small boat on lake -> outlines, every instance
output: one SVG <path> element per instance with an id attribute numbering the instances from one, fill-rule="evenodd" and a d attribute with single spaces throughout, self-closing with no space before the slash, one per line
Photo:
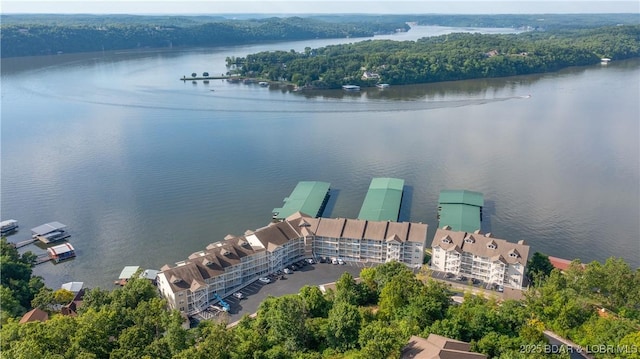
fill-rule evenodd
<path id="1" fill-rule="evenodd" d="M 390 85 L 385 83 L 380 83 L 375 86 L 379 89 L 386 89 L 390 87 Z"/>
<path id="2" fill-rule="evenodd" d="M 258 84 L 262 87 L 268 87 L 269 85 L 269 83 L 265 81 L 260 81 Z"/>
<path id="3" fill-rule="evenodd" d="M 342 88 L 343 90 L 348 91 L 360 91 L 360 86 L 354 85 L 343 85 Z"/>

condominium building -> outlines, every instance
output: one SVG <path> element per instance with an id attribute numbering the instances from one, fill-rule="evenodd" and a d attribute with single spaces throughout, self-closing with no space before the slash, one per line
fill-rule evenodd
<path id="1" fill-rule="evenodd" d="M 486 283 L 521 289 L 523 285 L 523 280 L 529 252 L 529 246 L 522 241 L 514 243 L 492 237 L 490 233 L 483 234 L 478 231 L 471 233 L 451 230 L 449 226 L 437 230 L 432 241 L 432 250 L 431 269 L 439 271 L 443 271 L 457 275 L 478 279 Z"/>
<path id="2" fill-rule="evenodd" d="M 253 231 L 248 231 L 242 236 L 227 235 L 224 241 L 210 244 L 202 251 L 194 253 L 174 266 L 166 265 L 162 267 L 157 279 L 159 289 L 171 308 L 177 309 L 186 314 L 193 315 L 205 309 L 210 303 L 225 297 L 267 274 L 275 272 L 301 259 L 321 256 L 340 258 L 349 261 L 379 263 L 398 261 L 414 267 L 422 264 L 423 255 L 428 225 L 420 223 L 375 222 L 363 220 L 347 219 L 313 218 L 298 212 L 281 221 Z"/>

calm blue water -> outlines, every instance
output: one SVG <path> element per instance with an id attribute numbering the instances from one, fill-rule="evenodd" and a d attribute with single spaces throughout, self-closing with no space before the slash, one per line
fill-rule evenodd
<path id="1" fill-rule="evenodd" d="M 1 158 L 1 217 L 20 221 L 21 231 L 9 238 L 12 242 L 28 238 L 30 228 L 52 220 L 67 224 L 79 257 L 66 263 L 41 265 L 35 269 L 53 288 L 69 280 L 84 281 L 87 285 L 109 287 L 125 264 L 154 268 L 180 260 L 231 233 L 238 234 L 267 224 L 272 212 L 300 180 L 331 181 L 333 191 L 325 216 L 356 217 L 372 176 L 404 177 L 406 186 L 400 219 L 429 223 L 431 236 L 435 230 L 438 193 L 444 188 L 464 188 L 485 193 L 485 230 L 510 241 L 526 240 L 534 251 L 588 261 L 620 256 L 636 267 L 640 266 L 640 168 L 639 132 L 640 61 L 634 60 L 534 76 L 374 89 L 353 94 L 333 91 L 299 94 L 280 88 L 212 81 L 208 85 L 177 80 L 190 72 L 225 73 L 224 58 L 273 49 L 296 50 L 340 42 L 335 40 L 161 52 L 87 54 L 2 61 Z M 441 28 L 422 27 L 392 38 L 412 39 L 445 31 Z M 44 249 L 32 246 L 24 248 L 39 252 Z"/>

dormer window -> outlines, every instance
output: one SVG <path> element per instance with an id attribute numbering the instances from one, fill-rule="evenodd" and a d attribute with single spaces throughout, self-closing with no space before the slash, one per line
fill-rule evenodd
<path id="1" fill-rule="evenodd" d="M 452 243 L 451 239 L 448 235 L 444 237 L 443 237 L 441 241 L 444 243 L 448 243 L 446 244 Z"/>
<path id="2" fill-rule="evenodd" d="M 509 256 L 512 258 L 519 258 L 520 256 L 517 250 L 513 249 L 509 252 Z"/>
<path id="3" fill-rule="evenodd" d="M 465 238 L 465 243 L 474 243 L 475 241 L 475 239 L 471 236 L 469 236 Z"/>
<path id="4" fill-rule="evenodd" d="M 174 275 L 172 275 L 170 279 L 171 283 L 176 284 L 181 282 L 182 280 L 182 279 Z"/>
<path id="5" fill-rule="evenodd" d="M 493 241 L 491 241 L 491 242 L 487 244 L 487 248 L 492 249 L 496 249 L 497 247 L 496 243 Z"/>
<path id="6" fill-rule="evenodd" d="M 224 256 L 227 256 L 228 257 L 231 253 L 227 250 L 223 248 L 220 253 Z"/>

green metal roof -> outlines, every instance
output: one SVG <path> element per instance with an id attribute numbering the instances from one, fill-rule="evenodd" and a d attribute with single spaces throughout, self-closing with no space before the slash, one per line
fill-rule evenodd
<path id="1" fill-rule="evenodd" d="M 483 194 L 479 192 L 470 191 L 466 190 L 441 190 L 439 198 L 439 203 L 442 204 L 446 203 L 453 204 L 465 204 L 479 207 L 483 207 L 484 203 Z"/>
<path id="2" fill-rule="evenodd" d="M 314 217 L 320 216 L 327 199 L 331 183 L 315 181 L 301 181 L 296 186 L 289 197 L 285 198 L 283 208 L 273 208 L 273 219 L 284 219 L 297 212 L 301 212 Z"/>
<path id="3" fill-rule="evenodd" d="M 439 212 L 439 228 L 442 228 L 447 225 L 451 227 L 452 230 L 457 231 L 472 232 L 481 229 L 480 213 L 481 209 L 480 207 L 463 204 L 448 204 L 440 204 Z"/>
<path id="4" fill-rule="evenodd" d="M 404 184 L 404 179 L 388 178 L 373 178 L 371 183 L 357 219 L 376 221 L 397 221 L 398 219 Z"/>

